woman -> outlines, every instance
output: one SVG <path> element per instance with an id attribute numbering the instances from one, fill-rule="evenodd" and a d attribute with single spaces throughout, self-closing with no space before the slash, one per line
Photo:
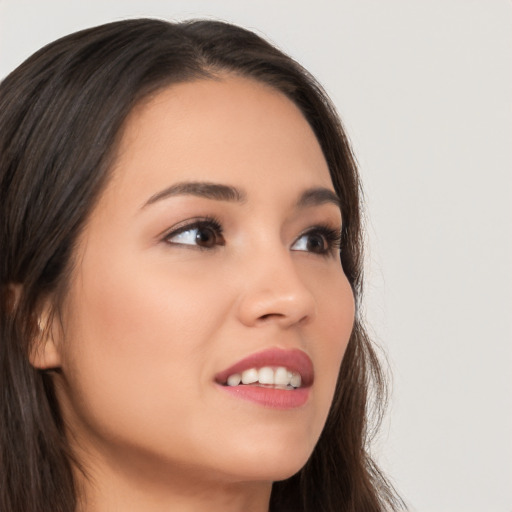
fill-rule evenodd
<path id="1" fill-rule="evenodd" d="M 370 392 L 375 393 L 378 409 L 383 398 L 383 382 L 377 361 L 356 311 L 361 289 L 361 227 L 358 178 L 351 152 L 333 107 L 314 79 L 292 60 L 247 30 L 211 20 L 173 24 L 155 20 L 133 20 L 109 24 L 70 35 L 40 50 L 4 80 L 0 87 L 1 323 L 1 510 L 33 512 L 126 510 L 371 511 L 396 509 L 401 503 L 366 452 Z"/>

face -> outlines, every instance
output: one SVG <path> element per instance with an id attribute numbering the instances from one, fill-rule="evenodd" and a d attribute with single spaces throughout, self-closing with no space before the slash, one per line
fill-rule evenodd
<path id="1" fill-rule="evenodd" d="M 56 376 L 57 394 L 70 435 L 85 464 L 121 468 L 154 478 L 176 474 L 233 482 L 278 480 L 291 476 L 306 462 L 322 430 L 331 402 L 339 368 L 352 329 L 354 310 L 352 291 L 340 265 L 339 241 L 342 219 L 326 162 L 312 130 L 296 106 L 283 95 L 269 87 L 244 78 L 226 76 L 218 80 L 206 80 L 172 86 L 134 110 L 125 127 L 111 179 L 89 219 L 76 250 L 74 270 L 61 316 L 61 330 L 56 342 L 61 373 Z"/>

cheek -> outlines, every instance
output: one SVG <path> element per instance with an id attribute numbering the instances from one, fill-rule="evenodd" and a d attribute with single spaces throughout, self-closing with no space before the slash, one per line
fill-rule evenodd
<path id="1" fill-rule="evenodd" d="M 179 416 L 181 421 L 186 423 L 191 401 L 201 405 L 201 390 L 199 386 L 201 362 L 207 354 L 206 345 L 215 326 L 205 314 L 216 316 L 215 306 L 221 306 L 208 295 L 203 282 L 173 274 L 167 267 L 146 263 L 140 260 L 136 262 L 126 261 L 111 267 L 84 260 L 80 276 L 71 292 L 65 327 L 65 363 L 64 372 L 69 382 L 69 404 L 77 408 L 80 416 L 118 434 L 121 425 L 139 430 L 147 436 L 147 426 L 138 420 L 165 414 Z"/>
<path id="2" fill-rule="evenodd" d="M 355 304 L 354 297 L 350 283 L 340 267 L 333 261 L 333 267 L 327 267 L 326 271 L 313 274 L 308 286 L 313 291 L 317 305 L 316 310 L 317 316 L 314 323 L 314 328 L 321 332 L 323 338 L 326 342 L 318 342 L 318 347 L 322 352 L 329 351 L 336 353 L 341 357 L 344 351 L 354 324 L 355 312 Z"/>
<path id="3" fill-rule="evenodd" d="M 191 277 L 175 271 L 172 266 L 142 259 L 132 260 L 126 257 L 122 263 L 111 266 L 96 265 L 94 261 L 82 267 L 81 285 L 76 286 L 76 294 L 71 315 L 79 325 L 76 330 L 88 338 L 88 343 L 92 343 L 92 351 L 101 348 L 105 356 L 126 356 L 130 354 L 153 355 L 158 361 L 161 356 L 174 354 L 178 350 L 194 350 L 201 341 L 201 333 L 208 321 L 204 321 L 204 314 L 211 311 L 218 302 L 218 298 L 200 276 Z M 94 347 L 94 343 L 103 343 L 102 347 Z M 200 315 L 203 321 L 197 322 Z"/>
<path id="4" fill-rule="evenodd" d="M 318 368 L 319 384 L 321 384 L 321 392 L 319 400 L 322 404 L 324 411 L 329 408 L 332 400 L 341 363 L 354 325 L 355 309 L 354 297 L 349 283 L 344 274 L 331 276 L 331 279 L 325 282 L 318 294 L 318 314 L 317 321 L 318 329 L 317 333 L 318 338 L 314 344 L 315 356 L 319 362 Z"/>
<path id="5" fill-rule="evenodd" d="M 354 325 L 355 311 L 355 303 L 351 287 L 344 276 L 338 290 L 330 296 L 330 301 L 328 295 L 324 298 L 326 302 L 325 309 L 325 317 L 322 323 L 325 330 L 325 338 L 330 340 L 329 346 L 325 348 L 325 352 L 330 351 L 334 361 L 337 361 L 337 367 L 339 368 Z"/>

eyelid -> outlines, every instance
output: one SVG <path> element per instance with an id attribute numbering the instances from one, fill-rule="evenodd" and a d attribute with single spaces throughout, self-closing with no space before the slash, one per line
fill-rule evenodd
<path id="1" fill-rule="evenodd" d="M 308 235 L 320 234 L 324 239 L 328 246 L 323 250 L 317 253 L 313 251 L 294 249 L 300 252 L 309 252 L 323 256 L 326 256 L 330 254 L 338 253 L 341 249 L 342 233 L 342 226 L 338 227 L 334 227 L 327 224 L 320 224 L 309 227 L 298 236 L 293 243 L 292 247 L 302 238 Z"/>
<path id="2" fill-rule="evenodd" d="M 183 246 L 190 247 L 195 247 L 201 249 L 213 249 L 208 247 L 204 247 L 198 244 L 188 244 L 175 242 L 171 242 L 170 239 L 190 230 L 201 228 L 208 228 L 215 232 L 215 235 L 222 238 L 223 230 L 221 223 L 216 218 L 209 216 L 204 216 L 202 217 L 190 218 L 180 222 L 168 229 L 159 236 L 160 240 L 169 245 Z M 225 243 L 223 239 L 221 243 L 217 243 L 214 245 L 224 245 Z"/>
<path id="3" fill-rule="evenodd" d="M 223 236 L 223 227 L 219 220 L 211 216 L 204 216 L 190 218 L 180 222 L 169 228 L 158 237 L 165 244 L 205 250 L 211 250 L 219 246 L 224 246 L 226 243 Z M 330 223 L 326 223 L 314 225 L 309 227 L 303 231 L 296 237 L 291 246 L 291 250 L 299 252 L 305 252 L 322 256 L 329 256 L 339 252 L 341 247 L 342 227 L 337 224 L 334 226 Z M 172 238 L 176 237 L 183 233 L 201 228 L 206 230 L 208 229 L 212 231 L 215 239 L 211 245 L 203 245 L 199 243 L 172 242 Z M 294 247 L 300 240 L 309 235 L 309 236 L 320 235 L 324 242 L 325 247 L 318 250 L 304 249 L 294 249 Z"/>

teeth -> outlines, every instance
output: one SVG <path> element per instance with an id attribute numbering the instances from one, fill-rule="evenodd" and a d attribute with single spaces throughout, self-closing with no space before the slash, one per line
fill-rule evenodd
<path id="1" fill-rule="evenodd" d="M 299 373 L 289 371 L 286 367 L 279 367 L 275 368 L 271 367 L 263 367 L 259 369 L 255 368 L 248 369 L 240 374 L 236 373 L 229 376 L 227 380 L 227 386 L 233 386 L 244 385 L 257 383 L 267 385 L 273 385 L 277 387 L 290 388 L 290 387 L 297 388 L 301 387 L 302 381 L 301 377 Z"/>
<path id="2" fill-rule="evenodd" d="M 274 372 L 272 368 L 268 367 L 264 367 L 259 370 L 258 375 L 258 379 L 260 384 L 266 384 L 273 385 L 274 383 Z"/>
<path id="3" fill-rule="evenodd" d="M 236 386 L 240 384 L 242 379 L 241 375 L 239 374 L 235 374 L 228 377 L 227 384 L 229 386 Z"/>
<path id="4" fill-rule="evenodd" d="M 301 386 L 301 378 L 300 374 L 294 373 L 291 378 L 290 380 L 290 384 L 292 387 L 297 388 Z"/>
<path id="5" fill-rule="evenodd" d="M 254 368 L 246 370 L 242 373 L 242 379 L 241 379 L 243 384 L 250 384 L 254 383 L 258 381 L 258 370 Z"/>
<path id="6" fill-rule="evenodd" d="M 277 385 L 282 385 L 286 386 L 290 383 L 291 373 L 286 368 L 282 367 L 279 367 L 275 370 L 274 375 L 274 383 Z"/>

